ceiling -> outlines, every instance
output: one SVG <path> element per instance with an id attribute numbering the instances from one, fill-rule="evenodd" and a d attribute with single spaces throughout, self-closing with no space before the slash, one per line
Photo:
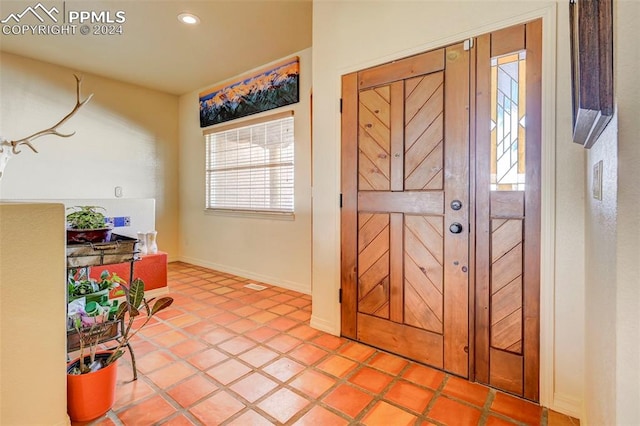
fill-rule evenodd
<path id="1" fill-rule="evenodd" d="M 80 72 L 91 73 L 177 95 L 187 93 L 224 80 L 311 46 L 312 0 L 219 0 L 193 1 L 137 0 L 53 1 L 1 0 L 0 5 L 0 21 L 21 14 L 30 6 L 39 12 L 45 23 L 39 22 L 36 16 L 30 11 L 3 24 L 0 36 L 0 50 L 64 66 Z M 55 26 L 71 25 L 72 12 L 108 12 L 110 22 L 125 18 L 123 23 L 105 24 L 84 22 L 91 31 L 86 35 L 80 34 L 81 24 L 75 20 L 75 34 L 58 34 L 34 35 L 30 32 L 5 35 L 9 31 L 22 31 L 20 26 L 42 24 L 49 30 Z M 178 21 L 177 16 L 184 12 L 189 12 L 201 18 L 197 26 L 189 26 Z M 122 34 L 94 35 L 93 29 L 118 29 L 121 24 Z M 51 13 L 49 17 L 41 12 L 45 9 Z M 102 13 L 104 21 L 108 13 Z M 41 3 L 44 8 L 36 6 Z"/>

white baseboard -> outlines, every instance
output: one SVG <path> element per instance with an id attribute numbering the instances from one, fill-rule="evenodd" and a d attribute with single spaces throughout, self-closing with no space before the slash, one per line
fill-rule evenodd
<path id="1" fill-rule="evenodd" d="M 312 315 L 310 322 L 311 327 L 328 333 L 336 336 L 340 336 L 340 329 L 338 328 L 336 329 L 334 322 Z"/>
<path id="2" fill-rule="evenodd" d="M 276 286 L 290 290 L 296 291 L 304 294 L 311 295 L 311 290 L 310 285 L 280 279 L 280 278 L 255 273 L 251 271 L 219 264 L 199 259 L 182 256 L 177 260 L 199 266 L 210 268 L 222 272 L 228 273 L 255 280 Z"/>
<path id="3" fill-rule="evenodd" d="M 582 412 L 582 401 L 575 397 L 568 395 L 560 393 L 554 393 L 554 396 L 552 406 L 548 408 L 560 413 L 565 414 L 578 419 L 582 422 L 581 416 Z"/>
<path id="4" fill-rule="evenodd" d="M 149 290 L 145 290 L 144 293 L 145 299 L 150 300 L 148 299 L 155 298 L 168 294 L 170 290 L 168 286 L 163 287 Z M 118 300 L 121 304 L 124 300 L 124 294 L 122 294 L 122 295 L 109 300 Z"/>
<path id="5" fill-rule="evenodd" d="M 147 299 L 152 297 L 154 298 L 168 294 L 170 290 L 168 286 L 164 286 L 166 287 L 156 288 L 158 289 L 145 290 L 145 296 Z"/>

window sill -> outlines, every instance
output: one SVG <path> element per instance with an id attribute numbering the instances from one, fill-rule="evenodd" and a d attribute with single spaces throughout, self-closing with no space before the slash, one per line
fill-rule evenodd
<path id="1" fill-rule="evenodd" d="M 295 213 L 256 211 L 230 210 L 222 209 L 205 209 L 204 212 L 206 215 L 219 216 L 236 217 L 243 218 L 266 219 L 274 220 L 293 221 L 295 220 Z"/>

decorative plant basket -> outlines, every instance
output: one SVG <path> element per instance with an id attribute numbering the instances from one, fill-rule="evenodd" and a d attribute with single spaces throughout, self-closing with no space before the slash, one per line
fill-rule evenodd
<path id="1" fill-rule="evenodd" d="M 101 335 L 97 343 L 107 342 L 119 337 L 120 333 L 119 327 L 121 327 L 121 321 L 109 321 L 98 325 L 90 332 L 84 332 L 88 336 L 96 336 Z M 77 331 L 73 329 L 67 329 L 67 351 L 70 352 L 80 349 L 80 337 Z M 89 330 L 91 326 L 85 328 L 85 330 Z"/>
<path id="2" fill-rule="evenodd" d="M 90 242 L 91 243 L 97 243 L 109 241 L 112 229 L 109 227 L 105 227 L 107 228 L 86 230 L 82 229 L 67 229 L 67 244 L 73 244 Z"/>
<path id="3" fill-rule="evenodd" d="M 111 233 L 109 241 L 98 243 L 88 243 L 68 244 L 66 249 L 67 259 L 67 267 L 75 267 L 96 266 L 108 264 L 123 263 L 134 261 L 139 259 L 139 251 L 137 248 L 138 239 Z"/>

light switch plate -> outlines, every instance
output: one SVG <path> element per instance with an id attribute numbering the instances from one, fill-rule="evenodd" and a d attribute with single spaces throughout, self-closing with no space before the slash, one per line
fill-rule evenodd
<path id="1" fill-rule="evenodd" d="M 603 160 L 599 160 L 593 167 L 592 188 L 592 194 L 593 198 L 598 200 L 602 200 L 602 184 L 603 164 Z"/>

